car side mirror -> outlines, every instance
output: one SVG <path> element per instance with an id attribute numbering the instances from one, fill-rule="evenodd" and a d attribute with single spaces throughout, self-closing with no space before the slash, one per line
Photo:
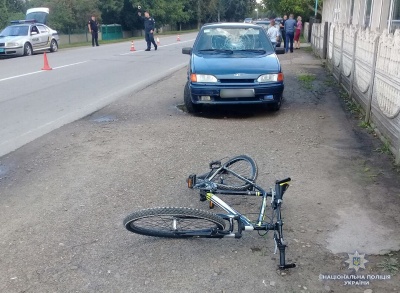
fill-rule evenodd
<path id="1" fill-rule="evenodd" d="M 186 54 L 191 55 L 192 53 L 192 48 L 190 47 L 186 47 L 182 48 L 182 54 Z"/>
<path id="2" fill-rule="evenodd" d="M 278 56 L 278 54 L 285 54 L 285 48 L 277 47 L 275 48 L 275 52 Z"/>
<path id="3" fill-rule="evenodd" d="M 37 32 L 31 32 L 31 35 L 37 35 Z"/>

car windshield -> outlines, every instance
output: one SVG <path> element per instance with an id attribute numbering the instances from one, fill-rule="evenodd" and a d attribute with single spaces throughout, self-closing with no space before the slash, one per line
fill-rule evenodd
<path id="1" fill-rule="evenodd" d="M 3 37 L 10 36 L 24 36 L 28 35 L 29 26 L 7 26 L 2 32 L 1 30 L 0 36 L 5 36 Z"/>
<path id="2" fill-rule="evenodd" d="M 214 27 L 212 28 L 205 28 L 202 32 L 194 48 L 194 52 L 205 54 L 232 54 L 241 53 L 264 54 L 267 52 L 275 52 L 264 30 L 256 27 Z"/>

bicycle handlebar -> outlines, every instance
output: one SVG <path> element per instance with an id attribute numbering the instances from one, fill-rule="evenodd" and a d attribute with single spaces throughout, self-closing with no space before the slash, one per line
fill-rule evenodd
<path id="1" fill-rule="evenodd" d="M 282 180 L 277 180 L 275 183 L 275 196 L 277 200 L 282 200 L 284 192 L 285 192 L 288 187 L 288 182 L 292 181 L 291 180 L 291 178 L 289 177 Z"/>
<path id="2" fill-rule="evenodd" d="M 289 177 L 286 178 L 281 180 L 278 180 L 274 183 L 278 184 L 281 184 L 290 182 L 291 180 L 291 178 Z"/>

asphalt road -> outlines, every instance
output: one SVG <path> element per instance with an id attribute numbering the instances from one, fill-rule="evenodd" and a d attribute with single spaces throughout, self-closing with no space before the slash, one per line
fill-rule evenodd
<path id="1" fill-rule="evenodd" d="M 0 156 L 6 154 L 52 130 L 89 114 L 103 107 L 123 95 L 151 84 L 186 65 L 188 61 L 188 56 L 181 54 L 181 47 L 191 46 L 197 33 L 181 35 L 179 43 L 176 36 L 161 37 L 158 51 L 143 52 L 146 47 L 144 40 L 134 42 L 136 51 L 130 52 L 131 42 L 103 45 L 99 47 L 89 47 L 61 50 L 55 53 L 47 55 L 51 71 L 41 71 L 44 61 L 43 54 L 38 54 L 33 56 L 8 59 L 0 59 Z"/>

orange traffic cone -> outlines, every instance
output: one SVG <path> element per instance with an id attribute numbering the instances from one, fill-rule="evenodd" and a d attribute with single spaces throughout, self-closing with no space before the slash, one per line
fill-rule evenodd
<path id="1" fill-rule="evenodd" d="M 49 66 L 47 56 L 45 51 L 44 54 L 44 68 L 43 66 L 42 70 L 51 70 L 53 69 Z"/>
<path id="2" fill-rule="evenodd" d="M 130 51 L 136 51 L 135 47 L 134 46 L 134 41 L 132 41 Z"/>
<path id="3" fill-rule="evenodd" d="M 180 35 L 178 35 L 177 40 L 178 41 L 182 41 L 180 39 Z"/>
<path id="4" fill-rule="evenodd" d="M 156 38 L 157 44 L 158 45 L 160 45 L 160 41 L 158 37 Z"/>

